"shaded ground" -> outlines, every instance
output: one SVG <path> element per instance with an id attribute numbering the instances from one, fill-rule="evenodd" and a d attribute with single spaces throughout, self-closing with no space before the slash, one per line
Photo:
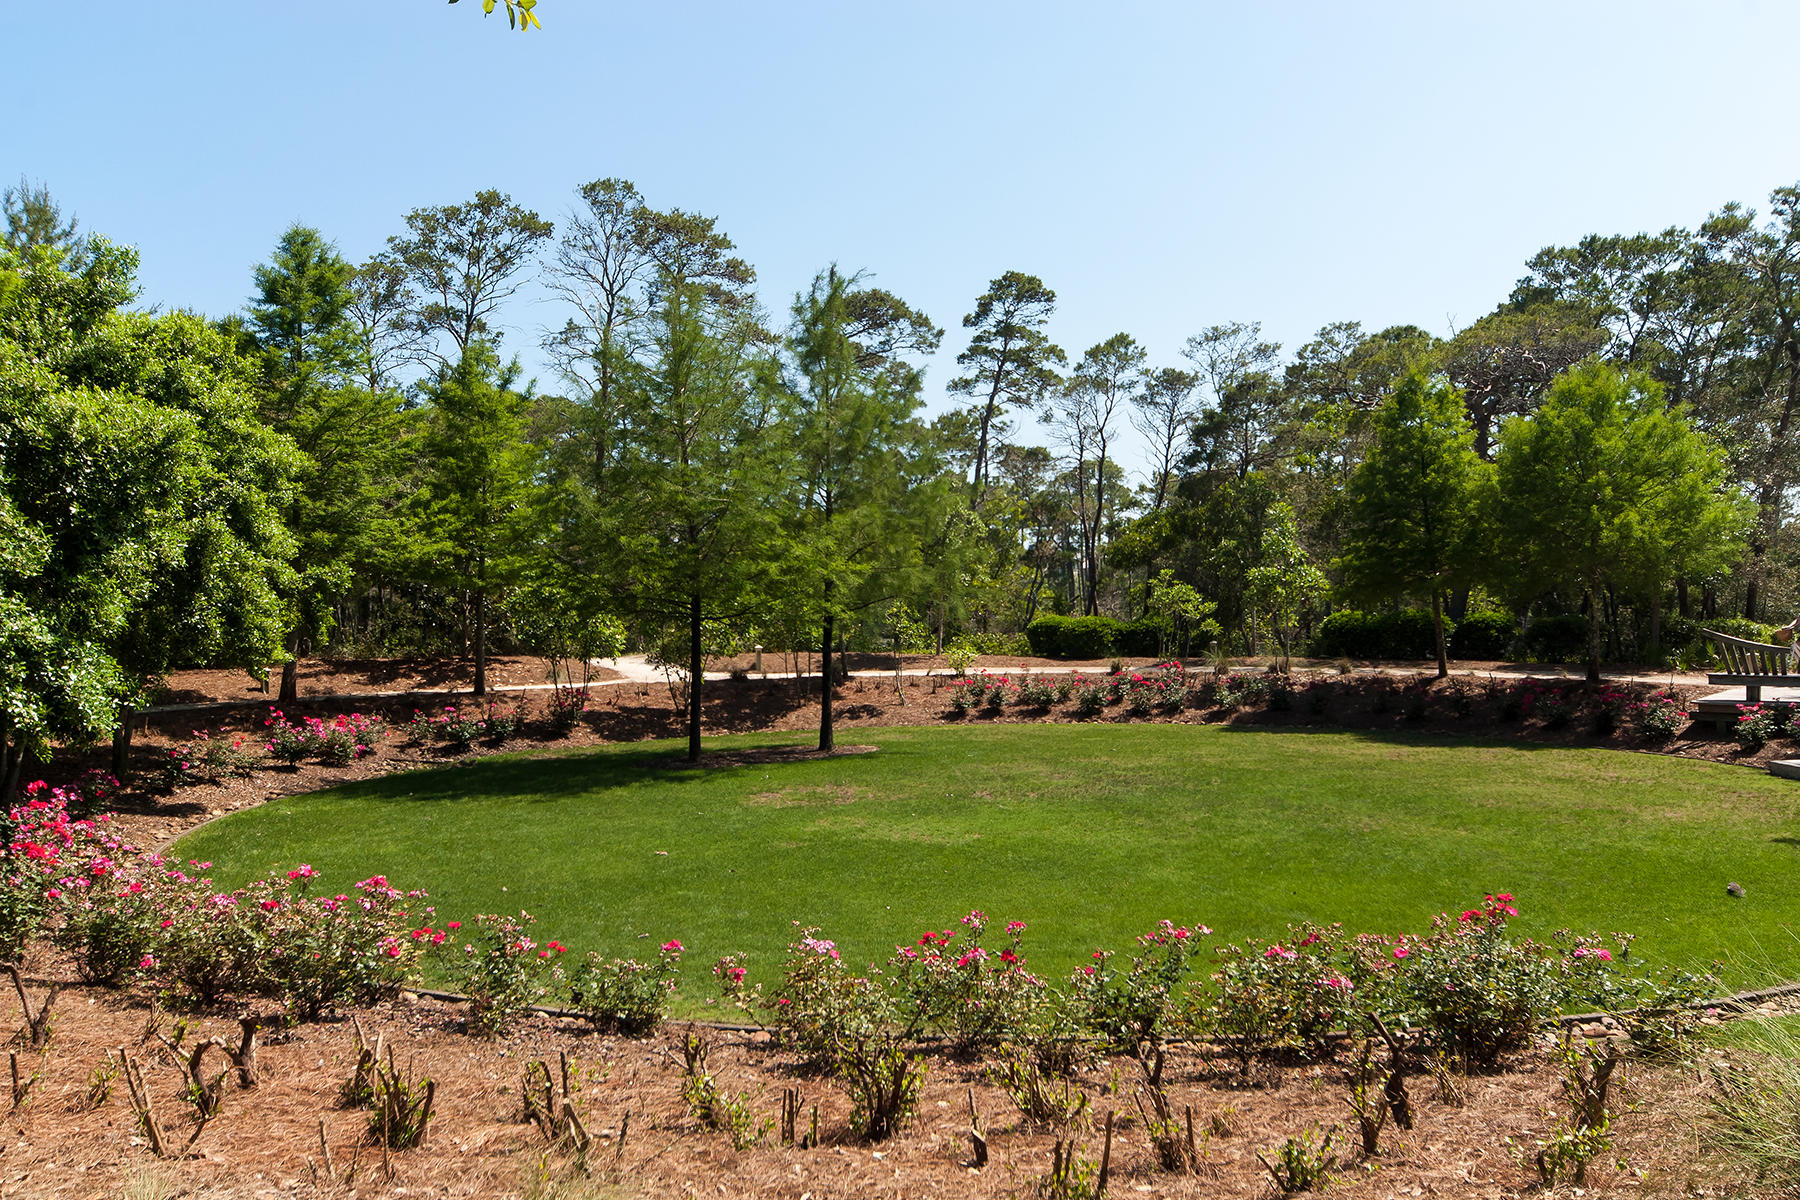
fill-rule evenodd
<path id="1" fill-rule="evenodd" d="M 302 698 L 352 693 L 430 691 L 467 691 L 473 685 L 474 665 L 473 658 L 445 658 L 372 660 L 300 659 L 297 674 L 298 693 Z M 267 692 L 261 675 L 233 669 L 194 669 L 171 672 L 156 699 L 157 704 L 199 703 L 214 701 L 272 699 L 279 691 L 281 672 L 278 666 L 270 669 Z M 543 658 L 510 655 L 491 657 L 488 662 L 488 682 L 493 688 L 544 684 L 550 681 L 550 664 Z M 596 682 L 620 678 L 610 667 L 594 666 L 589 669 L 590 677 Z"/>

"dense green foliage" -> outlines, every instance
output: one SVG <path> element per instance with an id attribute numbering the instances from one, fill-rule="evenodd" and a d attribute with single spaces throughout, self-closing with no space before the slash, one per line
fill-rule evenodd
<path id="1" fill-rule="evenodd" d="M 305 652 L 470 654 L 480 688 L 488 649 L 540 649 L 572 664 L 584 649 L 649 651 L 696 703 L 706 657 L 750 646 L 813 651 L 1018 644 L 1063 657 L 1320 652 L 1417 653 L 1415 642 L 1331 613 L 1430 611 L 1437 657 L 1511 654 L 1645 661 L 1704 658 L 1698 624 L 1789 616 L 1797 561 L 1779 512 L 1797 470 L 1790 429 L 1800 388 L 1800 191 L 1777 190 L 1766 218 L 1728 204 L 1698 229 L 1545 249 L 1506 302 L 1447 342 L 1407 324 L 1373 332 L 1339 321 L 1287 355 L 1252 322 L 1219 323 L 1189 338 L 1174 369 L 1124 331 L 1093 345 L 1072 364 L 1050 335 L 1057 294 L 1039 277 L 1008 270 L 971 304 L 950 407 L 927 422 L 924 362 L 943 332 L 901 298 L 829 267 L 772 328 L 752 270 L 711 217 L 651 205 L 627 180 L 585 183 L 561 228 L 495 190 L 406 213 L 384 251 L 355 266 L 318 229 L 293 225 L 253 273 L 246 312 L 217 319 L 134 313 L 130 253 L 80 234 L 40 183 L 5 189 L 0 324 L 5 429 L 10 680 L 10 747 L 105 733 L 135 687 L 171 665 L 290 663 Z M 538 272 L 561 307 L 540 337 L 557 377 L 527 382 L 498 345 L 519 326 L 514 294 Z M 1149 441 L 1149 471 L 1135 477 L 1118 452 L 1125 419 Z M 1031 444 L 1012 418 L 1038 415 L 1047 444 Z M 50 510 L 77 512 L 94 530 L 63 529 Z"/>

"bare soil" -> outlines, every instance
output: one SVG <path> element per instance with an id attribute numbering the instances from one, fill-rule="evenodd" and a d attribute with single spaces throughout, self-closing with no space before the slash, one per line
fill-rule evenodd
<path id="1" fill-rule="evenodd" d="M 1203 1047 L 1173 1048 L 1164 1075 L 1177 1112 L 1191 1108 L 1203 1161 L 1199 1175 L 1159 1169 L 1133 1098 L 1143 1074 L 1132 1059 L 1108 1059 L 1077 1077 L 1091 1104 L 1088 1118 L 1066 1132 L 1031 1128 L 982 1064 L 932 1056 L 917 1116 L 897 1137 L 871 1145 L 852 1132 L 847 1098 L 829 1081 L 809 1074 L 762 1035 L 708 1030 L 711 1070 L 763 1120 L 775 1121 L 786 1088 L 799 1092 L 804 1134 L 816 1104 L 822 1144 L 809 1150 L 780 1145 L 775 1127 L 752 1149 L 734 1150 L 725 1134 L 702 1127 L 681 1101 L 680 1027 L 642 1042 L 593 1035 L 576 1021 L 538 1016 L 497 1042 L 466 1035 L 458 1005 L 414 997 L 354 1014 L 369 1041 L 384 1036 L 404 1072 L 436 1081 L 435 1114 L 423 1147 L 384 1155 L 368 1135 L 368 1114 L 338 1103 L 357 1050 L 357 1030 L 347 1018 L 269 1031 L 259 1055 L 260 1083 L 246 1090 L 229 1081 L 221 1111 L 177 1158 L 155 1159 L 115 1078 L 105 1098 L 89 1100 L 97 1074 L 121 1050 L 142 1068 L 161 1129 L 178 1149 L 195 1129 L 179 1073 L 151 1031 L 173 1038 L 177 1024 L 141 994 L 75 987 L 58 997 L 55 1035 L 46 1053 L 19 1051 L 21 1078 L 35 1076 L 27 1101 L 1 1117 L 0 1195 L 99 1199 L 123 1195 L 212 1197 L 514 1197 L 567 1164 L 523 1118 L 521 1083 L 527 1062 L 569 1056 L 579 1112 L 594 1140 L 589 1187 L 563 1196 L 986 1197 L 1032 1196 L 1061 1135 L 1094 1160 L 1102 1157 L 1104 1116 L 1114 1114 L 1110 1196 L 1263 1197 L 1273 1194 L 1262 1164 L 1288 1137 L 1333 1134 L 1333 1196 L 1520 1197 L 1540 1191 L 1524 1156 L 1563 1118 L 1558 1069 L 1541 1049 L 1517 1057 L 1495 1073 L 1461 1079 L 1461 1101 L 1422 1076 L 1411 1079 L 1416 1128 L 1385 1131 L 1379 1158 L 1360 1155 L 1347 1102 L 1349 1059 L 1259 1067 L 1249 1079 Z M 1590 1169 L 1581 1194 L 1596 1196 L 1724 1195 L 1698 1140 L 1699 1085 L 1692 1069 L 1638 1062 L 1627 1067 L 1629 1110 L 1618 1120 L 1618 1153 Z M 186 1018 L 186 1039 L 238 1038 L 234 1013 Z M 971 1098 L 989 1146 L 990 1161 L 976 1169 L 969 1135 Z M 5 996 L 0 1023 L 18 1019 L 17 1001 Z"/>

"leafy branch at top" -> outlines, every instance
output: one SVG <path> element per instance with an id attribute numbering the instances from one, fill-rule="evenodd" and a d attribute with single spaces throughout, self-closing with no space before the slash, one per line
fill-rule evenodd
<path id="1" fill-rule="evenodd" d="M 510 27 L 523 30 L 533 27 L 542 28 L 533 12 L 537 0 L 504 0 Z M 494 12 L 497 0 L 482 0 L 482 6 L 486 15 Z M 460 0 L 447 0 L 453 5 Z"/>

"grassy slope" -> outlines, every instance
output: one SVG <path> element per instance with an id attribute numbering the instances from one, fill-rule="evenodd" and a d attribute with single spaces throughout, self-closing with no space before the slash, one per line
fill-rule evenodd
<path id="1" fill-rule="evenodd" d="M 797 919 L 818 925 L 857 956 L 883 956 L 893 943 L 981 906 L 995 919 L 1027 919 L 1033 965 L 1060 975 L 1100 944 L 1120 948 L 1161 917 L 1208 923 L 1222 938 L 1275 934 L 1290 920 L 1342 921 L 1355 930 L 1421 929 L 1435 912 L 1472 905 L 1487 890 L 1518 894 L 1521 932 L 1543 933 L 1564 925 L 1640 933 L 1639 950 L 1661 960 L 1695 964 L 1734 955 L 1726 975 L 1739 982 L 1800 974 L 1792 883 L 1800 855 L 1800 788 L 1738 768 L 1627 753 L 1337 733 L 1263 732 L 1163 724 L 880 729 L 866 733 L 880 753 L 828 761 L 692 771 L 675 766 L 668 743 L 538 759 L 494 758 L 288 799 L 208 825 L 179 844 L 181 855 L 215 861 L 222 882 L 309 860 L 335 888 L 376 872 L 430 890 L 443 918 L 524 906 L 540 918 L 540 930 L 579 949 L 638 955 L 672 935 L 686 942 L 694 975 L 720 953 L 747 948 L 766 972 Z M 712 748 L 778 743 L 767 736 L 713 740 Z M 1727 880 L 1744 885 L 1745 899 L 1727 897 Z"/>

